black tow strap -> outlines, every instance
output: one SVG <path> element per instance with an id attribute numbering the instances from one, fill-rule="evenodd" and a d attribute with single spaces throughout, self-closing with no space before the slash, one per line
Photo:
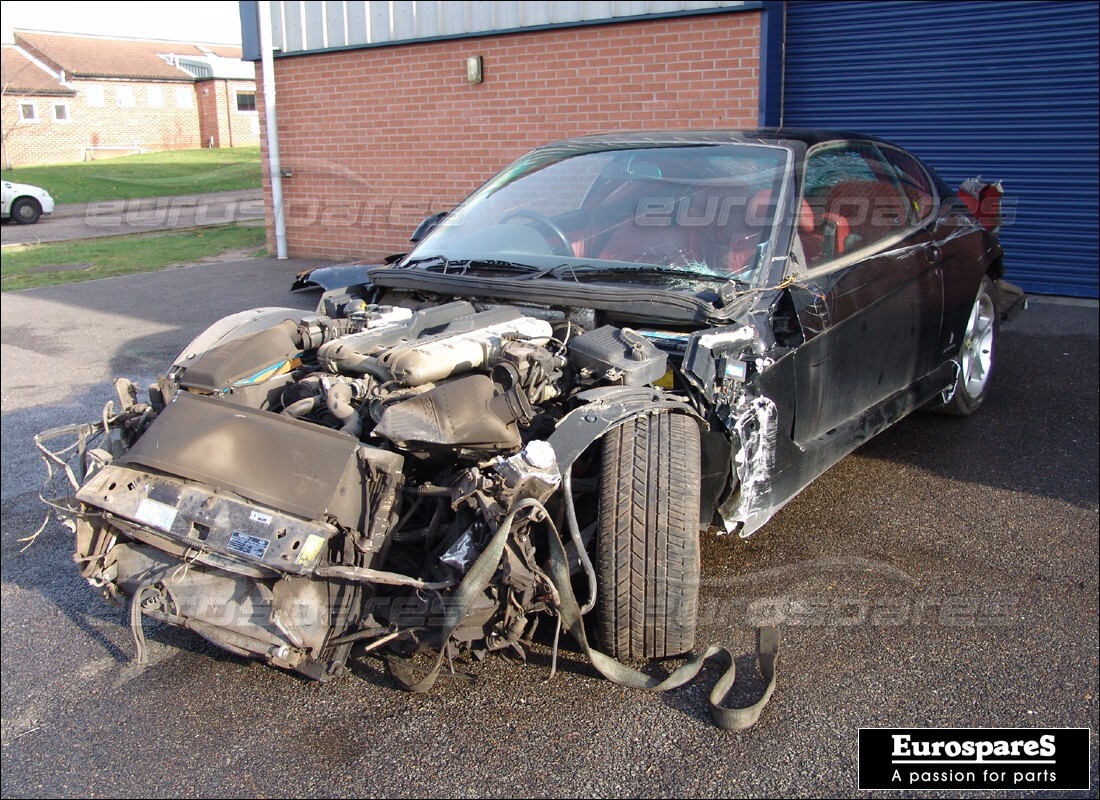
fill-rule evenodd
<path id="1" fill-rule="evenodd" d="M 528 508 L 536 508 L 549 527 L 550 576 L 559 596 L 557 611 L 565 628 L 582 647 L 586 656 L 603 676 L 614 683 L 632 688 L 661 692 L 680 687 L 692 681 L 709 660 L 724 671 L 710 692 L 709 703 L 712 720 L 722 730 L 746 730 L 755 724 L 774 691 L 776 679 L 775 667 L 781 638 L 776 627 L 757 628 L 757 666 L 766 684 L 761 698 L 749 706 L 733 708 L 723 705 L 735 682 L 736 670 L 733 657 L 727 648 L 713 645 L 680 666 L 662 680 L 626 666 L 589 645 L 578 603 L 572 589 L 567 555 L 559 534 L 542 504 L 533 499 L 525 499 L 511 509 L 484 550 L 463 579 L 446 609 L 442 635 L 443 645 L 432 668 L 425 672 L 394 658 L 389 663 L 394 678 L 411 692 L 425 692 L 431 689 L 440 674 L 450 637 L 464 619 L 471 604 L 488 586 L 497 569 L 517 513 Z"/>

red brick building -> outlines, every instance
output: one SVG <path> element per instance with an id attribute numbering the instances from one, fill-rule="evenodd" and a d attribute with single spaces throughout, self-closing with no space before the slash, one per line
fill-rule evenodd
<path id="1" fill-rule="evenodd" d="M 448 209 L 510 161 L 535 146 L 564 137 L 618 129 L 750 127 L 757 125 L 761 11 L 756 8 L 742 13 L 707 14 L 432 41 L 413 41 L 370 48 L 300 54 L 276 60 L 279 132 L 283 169 L 293 175 L 283 181 L 290 253 L 295 256 L 372 257 L 406 249 L 409 233 L 428 213 Z M 480 55 L 484 81 L 468 82 L 466 61 Z"/>
<path id="2" fill-rule="evenodd" d="M 3 162 L 5 167 L 88 160 L 147 151 L 236 146 L 258 143 L 259 134 L 253 65 L 240 60 L 240 47 L 171 41 L 141 40 L 15 30 L 13 44 L 3 46 Z"/>
<path id="3" fill-rule="evenodd" d="M 839 0 L 668 0 L 473 2 L 418 0 L 362 0 L 344 3 L 270 1 L 270 11 L 285 214 L 290 255 L 369 259 L 408 249 L 408 234 L 427 213 L 448 209 L 513 159 L 536 145 L 579 134 L 639 129 L 792 127 L 858 130 L 912 148 L 954 186 L 975 175 L 1003 181 L 1017 216 L 1002 232 L 1009 278 L 1033 292 L 1098 296 L 1095 200 L 1098 189 L 1098 19 L 1095 0 L 933 3 L 914 0 L 875 3 Z M 259 61 L 259 3 L 240 3 L 244 58 Z"/>
<path id="4" fill-rule="evenodd" d="M 257 144 L 259 140 L 260 125 L 257 107 L 255 79 L 216 77 L 196 79 L 195 91 L 199 118 L 201 147 L 232 147 Z"/>

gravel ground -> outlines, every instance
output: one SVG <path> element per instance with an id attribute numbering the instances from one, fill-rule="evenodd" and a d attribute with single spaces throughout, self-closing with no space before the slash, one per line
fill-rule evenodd
<path id="1" fill-rule="evenodd" d="M 445 679 L 430 695 L 411 695 L 394 688 L 376 660 L 363 659 L 347 679 L 323 686 L 220 652 L 188 632 L 147 624 L 152 666 L 136 667 L 126 614 L 97 598 L 72 568 L 68 533 L 54 525 L 24 554 L 15 540 L 35 530 L 43 515 L 35 493 L 43 472 L 30 443 L 34 431 L 98 415 L 115 375 L 147 383 L 191 336 L 226 313 L 255 305 L 313 306 L 317 295 L 286 292 L 295 263 L 260 260 L 189 268 L 2 295 L 2 783 L 3 796 L 296 796 L 854 796 L 857 727 L 877 726 L 1098 727 L 1098 314 L 1096 305 L 1040 302 L 1003 331 L 992 393 L 984 409 L 967 420 L 918 413 L 867 444 L 817 480 L 751 540 L 709 535 L 705 540 L 701 643 L 720 642 L 735 650 L 743 677 L 752 671 L 753 624 L 778 620 L 784 631 L 777 692 L 757 727 L 743 734 L 720 733 L 705 712 L 708 680 L 661 696 L 629 690 L 601 681 L 574 649 L 566 649 L 558 676 L 547 684 L 549 649 L 537 645 L 526 667 L 497 657 L 470 668 L 475 680 Z M 1093 734 L 1090 794 L 1097 796 L 1097 740 Z"/>

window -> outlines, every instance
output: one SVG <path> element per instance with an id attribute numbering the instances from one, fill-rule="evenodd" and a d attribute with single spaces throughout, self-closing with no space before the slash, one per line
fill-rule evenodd
<path id="1" fill-rule="evenodd" d="M 238 91 L 236 95 L 237 112 L 254 112 L 257 110 L 256 103 L 256 92 L 244 92 Z"/>
<path id="2" fill-rule="evenodd" d="M 904 232 L 910 226 L 912 202 L 902 191 L 897 173 L 883 158 L 879 149 L 870 143 L 851 143 L 817 148 L 809 153 L 804 176 L 803 199 L 813 212 L 814 229 L 800 234 L 808 268 L 814 268 L 864 249 Z"/>
<path id="3" fill-rule="evenodd" d="M 103 86 L 94 85 L 86 87 L 85 98 L 86 104 L 90 107 L 105 107 L 105 91 Z"/>
<path id="4" fill-rule="evenodd" d="M 148 107 L 153 108 L 164 108 L 164 91 L 162 87 L 158 86 L 151 86 L 146 88 L 146 96 Z"/>
<path id="5" fill-rule="evenodd" d="M 916 158 L 909 154 L 889 147 L 881 147 L 881 152 L 894 171 L 898 181 L 909 203 L 914 221 L 920 221 L 928 217 L 931 212 L 935 210 L 937 193 L 933 183 L 927 172 Z"/>
<path id="6" fill-rule="evenodd" d="M 525 264 L 552 269 L 571 265 L 587 270 L 602 262 L 613 262 L 620 270 L 625 262 L 655 267 L 645 280 L 658 280 L 661 267 L 670 267 L 668 280 L 682 280 L 683 271 L 721 280 L 733 275 L 750 286 L 765 276 L 762 268 L 780 219 L 770 198 L 777 196 L 788 174 L 789 150 L 780 147 L 733 143 L 698 146 L 659 146 L 609 149 L 574 147 L 533 152 L 490 181 L 420 242 L 415 254 L 459 259 L 499 257 L 503 252 Z"/>
<path id="7" fill-rule="evenodd" d="M 116 89 L 116 101 L 119 108 L 132 108 L 136 106 L 136 102 L 133 87 L 127 86 L 118 86 Z"/>
<path id="8" fill-rule="evenodd" d="M 55 102 L 53 105 L 53 119 L 57 122 L 67 122 L 71 121 L 69 102 Z"/>
<path id="9" fill-rule="evenodd" d="M 27 122 L 38 122 L 36 105 L 33 101 L 19 102 L 19 120 Z"/>
<path id="10" fill-rule="evenodd" d="M 185 87 L 177 87 L 175 100 L 177 108 L 191 108 L 193 103 L 194 91 L 194 87 L 189 86 Z"/>

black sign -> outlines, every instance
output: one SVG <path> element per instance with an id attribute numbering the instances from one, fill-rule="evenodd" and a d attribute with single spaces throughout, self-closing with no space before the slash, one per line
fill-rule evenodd
<path id="1" fill-rule="evenodd" d="M 990 728 L 915 728 L 909 729 L 876 728 L 859 730 L 858 789 L 937 790 L 990 789 L 1022 791 L 1049 790 L 1090 790 L 1090 731 L 1086 728 L 1045 729 L 1029 728 L 994 729 Z"/>

